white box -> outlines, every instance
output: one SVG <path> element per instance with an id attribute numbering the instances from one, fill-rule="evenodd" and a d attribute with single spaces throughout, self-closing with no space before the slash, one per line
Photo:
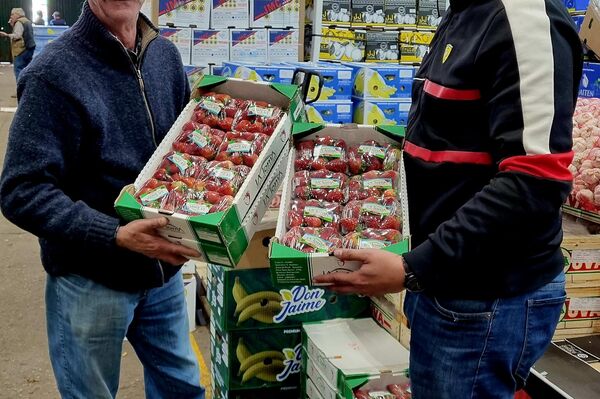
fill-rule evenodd
<path id="1" fill-rule="evenodd" d="M 186 1 L 181 1 L 173 8 L 172 4 L 169 8 L 170 2 L 160 2 L 163 7 L 161 10 L 159 7 L 159 14 L 158 21 L 159 25 L 173 24 L 175 26 L 188 27 L 192 25 L 200 29 L 209 29 L 211 0 L 188 0 Z"/>
<path id="2" fill-rule="evenodd" d="M 299 31 L 296 29 L 268 29 L 268 62 L 271 64 L 287 62 L 295 62 L 299 61 L 300 52 L 299 35 Z"/>
<path id="3" fill-rule="evenodd" d="M 263 29 L 252 30 L 248 29 L 230 29 L 230 60 L 257 63 L 267 63 L 268 59 L 267 55 L 268 51 L 267 30 Z"/>
<path id="4" fill-rule="evenodd" d="M 214 30 L 192 29 L 192 38 L 191 61 L 193 65 L 208 65 L 206 64 L 221 65 L 225 61 L 229 61 L 229 43 L 230 37 L 228 29 Z"/>
<path id="5" fill-rule="evenodd" d="M 196 329 L 196 296 L 197 282 L 194 276 L 184 279 L 184 288 L 188 319 L 189 323 L 189 331 L 191 332 Z"/>
<path id="6" fill-rule="evenodd" d="M 249 0 L 212 0 L 210 27 L 214 29 L 233 28 L 249 28 Z"/>
<path id="7" fill-rule="evenodd" d="M 175 44 L 181 56 L 183 64 L 186 65 L 190 64 L 191 46 L 192 41 L 191 38 L 191 28 L 182 28 L 160 27 L 159 29 L 160 35 L 166 38 Z"/>

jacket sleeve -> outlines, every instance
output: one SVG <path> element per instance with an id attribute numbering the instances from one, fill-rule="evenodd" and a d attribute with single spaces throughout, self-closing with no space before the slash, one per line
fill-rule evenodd
<path id="1" fill-rule="evenodd" d="M 89 207 L 85 202 L 72 200 L 62 188 L 69 179 L 79 152 L 80 139 L 84 128 L 77 110 L 77 104 L 57 88 L 39 76 L 24 74 L 18 84 L 19 105 L 11 127 L 2 175 L 0 181 L 0 205 L 6 218 L 18 226 L 41 238 L 66 241 L 89 248 L 115 248 L 114 238 L 119 220 Z"/>
<path id="2" fill-rule="evenodd" d="M 518 236 L 533 247 L 546 248 L 554 244 L 558 249 L 560 232 L 560 208 L 570 191 L 572 176 L 568 169 L 573 156 L 571 149 L 572 119 L 581 71 L 581 47 L 574 29 L 559 18 L 553 21 L 544 10 L 537 10 L 535 19 L 529 14 L 524 24 L 518 10 L 507 10 L 496 15 L 483 40 L 476 58 L 476 66 L 481 82 L 482 99 L 488 113 L 491 154 L 498 171 L 487 185 L 459 209 L 452 218 L 443 223 L 421 244 L 405 255 L 405 260 L 425 287 L 442 284 L 439 271 L 446 268 L 455 269 L 475 264 L 484 265 L 490 255 L 486 248 L 504 248 Z"/>
<path id="3" fill-rule="evenodd" d="M 13 32 L 7 35 L 13 40 L 17 40 L 22 38 L 23 37 L 24 29 L 23 24 L 19 21 L 18 21 L 14 23 Z"/>

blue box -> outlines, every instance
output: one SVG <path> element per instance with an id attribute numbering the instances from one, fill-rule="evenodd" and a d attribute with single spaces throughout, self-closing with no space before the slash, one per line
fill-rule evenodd
<path id="1" fill-rule="evenodd" d="M 415 68 L 407 65 L 375 64 L 369 63 L 343 63 L 352 68 L 354 72 L 353 77 L 353 96 L 363 98 L 393 99 L 398 98 L 411 99 L 412 86 L 415 74 Z"/>
<path id="2" fill-rule="evenodd" d="M 67 30 L 70 26 L 35 26 L 34 24 L 33 29 L 34 38 L 36 43 L 36 47 L 34 51 L 34 56 L 38 55 L 45 47 L 46 45 L 54 40 Z"/>
<path id="3" fill-rule="evenodd" d="M 585 15 L 574 15 L 576 16 L 572 16 L 572 18 L 576 26 L 577 33 L 578 32 L 580 31 L 584 21 L 585 17 Z"/>
<path id="4" fill-rule="evenodd" d="M 585 62 L 583 66 L 583 72 L 579 90 L 579 97 L 590 98 L 600 98 L 600 63 Z"/>
<path id="5" fill-rule="evenodd" d="M 223 63 L 222 76 L 261 82 L 291 84 L 295 68 L 293 66 L 282 64 L 266 65 L 262 64 L 262 65 L 246 62 L 239 62 L 227 61 Z"/>
<path id="6" fill-rule="evenodd" d="M 567 9 L 572 12 L 585 12 L 587 9 L 589 4 L 589 0 L 564 0 L 564 3 Z"/>
<path id="7" fill-rule="evenodd" d="M 341 124 L 352 123 L 353 117 L 352 110 L 353 104 L 351 100 L 326 100 L 324 101 L 317 101 L 314 103 L 305 106 L 308 122 L 315 123 L 328 123 Z"/>
<path id="8" fill-rule="evenodd" d="M 352 93 L 352 69 L 346 66 L 339 64 L 324 62 L 299 62 L 295 63 L 289 63 L 289 65 L 318 72 L 323 76 L 323 87 L 318 101 L 331 100 L 350 100 Z M 311 84 L 308 96 L 308 100 L 312 100 L 316 98 L 317 89 L 316 85 Z"/>
<path id="9" fill-rule="evenodd" d="M 379 125 L 384 124 L 406 126 L 408 121 L 408 116 L 411 104 L 410 100 L 404 99 L 365 99 L 353 97 L 354 107 L 354 116 L 353 121 L 358 124 L 373 125 Z"/>

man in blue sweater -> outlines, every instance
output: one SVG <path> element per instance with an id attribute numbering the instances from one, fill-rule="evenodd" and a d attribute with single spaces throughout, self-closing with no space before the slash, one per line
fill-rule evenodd
<path id="1" fill-rule="evenodd" d="M 20 101 L 11 129 L 0 187 L 0 201 L 3 213 L 12 222 L 40 237 L 42 264 L 48 273 L 46 292 L 47 324 L 51 360 L 60 393 L 65 398 L 114 398 L 117 392 L 123 338 L 128 337 L 144 366 L 146 393 L 149 398 L 204 399 L 204 391 L 200 385 L 198 366 L 190 345 L 180 266 L 190 257 L 199 256 L 196 252 L 168 242 L 157 235 L 154 229 L 167 223 L 166 219 L 140 220 L 121 226 L 112 205 L 122 187 L 134 180 L 189 99 L 189 88 L 177 49 L 168 40 L 160 38 L 155 27 L 139 12 L 143 0 L 90 0 L 84 4 L 81 17 L 71 29 L 49 45 L 21 75 L 17 89 Z"/>

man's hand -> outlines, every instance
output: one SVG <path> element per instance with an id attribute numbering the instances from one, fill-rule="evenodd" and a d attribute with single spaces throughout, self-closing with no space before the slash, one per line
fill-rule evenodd
<path id="1" fill-rule="evenodd" d="M 346 249 L 335 251 L 334 255 L 341 260 L 346 261 L 359 261 L 363 263 L 359 270 L 351 273 L 345 273 L 341 272 L 315 277 L 313 281 L 318 284 L 333 284 L 327 288 L 340 293 L 353 293 L 374 296 L 378 296 L 387 293 L 399 292 L 404 289 L 404 280 L 405 276 L 403 258 L 400 256 L 387 251 L 374 249 L 362 249 L 358 250 Z"/>
<path id="2" fill-rule="evenodd" d="M 0 36 L 5 37 L 9 36 L 7 35 L 9 34 L 3 31 L 0 31 Z"/>
<path id="3" fill-rule="evenodd" d="M 196 251 L 186 247 L 169 242 L 158 234 L 155 230 L 168 224 L 168 218 L 161 217 L 159 218 L 143 219 L 130 222 L 127 225 L 119 227 L 116 238 L 116 244 L 121 247 L 140 253 L 146 256 L 164 261 L 174 265 L 179 265 L 187 262 L 189 258 L 202 256 Z"/>

